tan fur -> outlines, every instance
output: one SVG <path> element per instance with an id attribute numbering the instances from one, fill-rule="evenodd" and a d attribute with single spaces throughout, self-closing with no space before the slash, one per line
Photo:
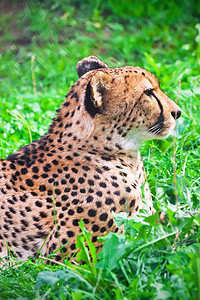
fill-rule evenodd
<path id="1" fill-rule="evenodd" d="M 31 144 L 20 149 L 6 159 L 0 161 L 0 246 L 1 258 L 7 254 L 7 243 L 10 250 L 21 260 L 36 255 L 46 238 L 45 244 L 41 251 L 43 255 L 47 255 L 62 246 L 62 253 L 58 250 L 56 259 L 61 260 L 66 256 L 68 250 L 70 257 L 75 251 L 76 236 L 79 232 L 78 222 L 83 219 L 86 229 L 93 232 L 92 240 L 98 244 L 97 237 L 109 231 L 119 231 L 113 220 L 112 211 L 119 212 L 128 210 L 130 216 L 136 214 L 143 205 L 141 191 L 141 186 L 145 185 L 145 192 L 146 200 L 153 214 L 154 210 L 143 164 L 138 148 L 144 140 L 154 138 L 162 138 L 168 136 L 175 125 L 175 119 L 180 116 L 179 107 L 161 91 L 157 80 L 152 74 L 138 67 L 109 68 L 95 57 L 89 57 L 78 63 L 77 72 L 81 77 L 70 90 L 63 104 L 46 135 Z M 154 95 L 147 94 L 152 88 Z"/>

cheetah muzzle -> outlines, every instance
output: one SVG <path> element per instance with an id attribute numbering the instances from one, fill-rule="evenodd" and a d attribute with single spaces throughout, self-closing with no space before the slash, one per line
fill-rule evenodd
<path id="1" fill-rule="evenodd" d="M 150 211 L 154 212 L 151 195 L 149 189 L 143 164 L 139 151 L 139 147 L 144 140 L 167 137 L 175 126 L 176 119 L 180 117 L 181 112 L 178 106 L 162 92 L 157 79 L 150 73 L 138 67 L 127 66 L 116 68 L 110 68 L 96 57 L 92 56 L 84 59 L 77 64 L 77 72 L 80 77 L 67 94 L 66 99 L 53 121 L 47 133 L 38 140 L 21 148 L 15 153 L 0 161 L 0 253 L 2 258 L 7 255 L 7 246 L 20 260 L 24 260 L 31 256 L 35 256 L 43 244 L 41 254 L 46 256 L 62 246 L 62 251 L 57 252 L 55 259 L 61 260 L 68 255 L 73 255 L 75 251 L 76 236 L 79 232 L 79 221 L 83 220 L 87 230 L 93 232 L 92 241 L 98 244 L 97 237 L 109 231 L 120 232 L 113 220 L 112 210 L 117 213 L 128 210 L 130 216 L 135 215 L 143 205 L 142 199 L 141 186 L 145 186 L 145 195 Z"/>

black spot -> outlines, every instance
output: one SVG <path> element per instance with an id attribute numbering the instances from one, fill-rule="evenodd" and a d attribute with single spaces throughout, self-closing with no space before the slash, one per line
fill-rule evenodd
<path id="1" fill-rule="evenodd" d="M 10 166 L 11 169 L 15 170 L 16 168 L 16 166 L 15 165 L 11 163 Z"/>
<path id="2" fill-rule="evenodd" d="M 25 195 L 21 196 L 20 194 L 20 199 L 22 202 L 26 202 L 26 198 Z"/>
<path id="3" fill-rule="evenodd" d="M 97 241 L 97 237 L 95 235 L 92 239 L 92 241 L 93 243 Z"/>
<path id="4" fill-rule="evenodd" d="M 88 196 L 86 200 L 88 204 L 89 203 L 93 201 L 93 197 L 92 196 Z"/>
<path id="5" fill-rule="evenodd" d="M 66 156 L 67 161 L 68 160 L 72 160 L 73 158 L 70 156 Z"/>
<path id="6" fill-rule="evenodd" d="M 98 191 L 96 192 L 97 196 L 101 197 L 102 196 L 102 192 L 100 191 Z"/>
<path id="7" fill-rule="evenodd" d="M 106 228 L 104 227 L 103 226 L 100 230 L 101 234 L 102 233 L 106 232 Z"/>
<path id="8" fill-rule="evenodd" d="M 72 172 L 77 173 L 78 173 L 78 170 L 75 168 L 71 168 Z"/>
<path id="9" fill-rule="evenodd" d="M 76 248 L 76 247 L 74 243 L 70 246 L 71 250 L 77 249 Z"/>
<path id="10" fill-rule="evenodd" d="M 100 174 L 102 174 L 102 170 L 98 168 L 96 168 L 96 171 Z"/>
<path id="11" fill-rule="evenodd" d="M 85 182 L 85 179 L 82 177 L 81 176 L 78 180 L 79 183 L 81 184 Z"/>
<path id="12" fill-rule="evenodd" d="M 112 186 L 116 187 L 116 189 L 119 185 L 115 182 L 112 182 Z"/>
<path id="13" fill-rule="evenodd" d="M 22 166 L 26 163 L 22 160 L 18 160 L 17 163 Z"/>
<path id="14" fill-rule="evenodd" d="M 32 169 L 32 170 L 34 173 L 38 173 L 39 171 L 38 167 L 36 166 L 35 165 Z"/>
<path id="15" fill-rule="evenodd" d="M 91 186 L 94 186 L 94 181 L 92 180 L 88 180 L 88 184 Z"/>
<path id="16" fill-rule="evenodd" d="M 95 232 L 97 232 L 99 230 L 99 226 L 97 225 L 93 225 L 92 227 L 92 231 Z"/>
<path id="17" fill-rule="evenodd" d="M 130 187 L 126 187 L 126 192 L 130 193 L 131 192 L 131 188 Z"/>
<path id="18" fill-rule="evenodd" d="M 30 212 L 31 210 L 31 208 L 27 206 L 25 208 L 27 212 Z"/>
<path id="19" fill-rule="evenodd" d="M 61 200 L 66 201 L 69 197 L 67 195 L 63 195 L 61 198 Z"/>
<path id="20" fill-rule="evenodd" d="M 97 201 L 96 204 L 97 208 L 101 207 L 102 205 L 100 201 Z"/>
<path id="21" fill-rule="evenodd" d="M 45 185 L 40 185 L 39 189 L 41 192 L 46 191 L 46 189 Z"/>
<path id="22" fill-rule="evenodd" d="M 27 168 L 22 168 L 21 171 L 22 174 L 24 175 L 28 173 L 28 172 Z"/>
<path id="23" fill-rule="evenodd" d="M 8 225 L 5 224 L 3 227 L 5 228 L 3 229 L 9 230 L 10 229 Z"/>
<path id="24" fill-rule="evenodd" d="M 95 211 L 97 210 L 91 209 L 88 211 L 88 215 L 91 217 L 95 217 L 97 212 Z"/>
<path id="25" fill-rule="evenodd" d="M 114 194 L 118 196 L 120 195 L 120 191 L 115 191 Z"/>
<path id="26" fill-rule="evenodd" d="M 103 168 L 105 171 L 109 171 L 111 169 L 107 166 L 103 166 Z"/>
<path id="27" fill-rule="evenodd" d="M 56 248 L 56 244 L 54 242 L 51 247 L 51 248 L 53 252 Z"/>
<path id="28" fill-rule="evenodd" d="M 84 210 L 82 207 L 77 207 L 77 213 L 82 213 Z"/>
<path id="29" fill-rule="evenodd" d="M 113 224 L 113 219 L 111 219 L 108 223 L 108 227 L 111 228 Z"/>
<path id="30" fill-rule="evenodd" d="M 86 225 L 87 224 L 89 223 L 89 220 L 86 218 L 84 218 L 83 221 Z"/>
<path id="31" fill-rule="evenodd" d="M 48 215 L 44 212 L 40 212 L 40 217 L 42 218 L 46 218 L 47 216 Z"/>
<path id="32" fill-rule="evenodd" d="M 75 179 L 74 178 L 70 178 L 69 181 L 71 184 L 75 182 Z"/>
<path id="33" fill-rule="evenodd" d="M 83 170 L 88 171 L 91 169 L 87 166 L 82 166 Z"/>
<path id="34" fill-rule="evenodd" d="M 71 191 L 71 196 L 73 197 L 77 195 L 77 192 L 73 191 L 72 193 Z"/>
<path id="35" fill-rule="evenodd" d="M 77 199 L 75 199 L 71 202 L 75 205 L 77 205 L 80 201 Z"/>
<path id="36" fill-rule="evenodd" d="M 99 219 L 102 221 L 106 221 L 108 217 L 108 214 L 106 213 L 104 213 L 100 215 Z"/>
<path id="37" fill-rule="evenodd" d="M 77 219 L 74 219 L 73 222 L 74 227 L 75 226 L 79 226 L 79 221 L 81 220 Z"/>
<path id="38" fill-rule="evenodd" d="M 55 193 L 56 195 L 60 195 L 61 193 L 62 192 L 58 189 L 55 189 Z"/>
<path id="39" fill-rule="evenodd" d="M 127 201 L 125 200 L 127 199 L 123 198 L 119 201 L 120 205 L 122 205 Z"/>
<path id="40" fill-rule="evenodd" d="M 106 198 L 105 204 L 110 205 L 114 202 L 113 201 L 111 198 Z"/>
<path id="41" fill-rule="evenodd" d="M 47 196 L 46 200 L 48 203 L 52 203 L 53 202 L 52 198 L 48 197 Z"/>
<path id="42" fill-rule="evenodd" d="M 47 164 L 43 167 L 43 169 L 45 172 L 49 172 L 51 168 L 51 165 L 49 163 Z"/>
<path id="43" fill-rule="evenodd" d="M 85 156 L 85 158 L 87 161 L 91 161 L 91 157 L 89 156 Z"/>
<path id="44" fill-rule="evenodd" d="M 62 244 L 64 244 L 68 243 L 68 242 L 64 237 L 62 240 Z"/>
<path id="45" fill-rule="evenodd" d="M 74 236 L 74 232 L 71 231 L 67 231 L 68 238 L 69 236 L 70 238 Z"/>
<path id="46" fill-rule="evenodd" d="M 9 207 L 10 212 L 15 214 L 16 212 L 13 207 Z"/>
<path id="47" fill-rule="evenodd" d="M 103 182 L 102 182 L 98 185 L 100 185 L 100 187 L 106 188 L 106 184 Z"/>
<path id="48" fill-rule="evenodd" d="M 133 207 L 135 204 L 135 200 L 132 200 L 130 204 L 130 207 Z"/>
<path id="49" fill-rule="evenodd" d="M 34 184 L 32 180 L 30 179 L 26 179 L 26 184 L 30 187 L 34 186 Z M 22 190 L 23 190 L 23 189 L 22 188 Z"/>
<path id="50" fill-rule="evenodd" d="M 36 201 L 35 204 L 36 206 L 41 207 L 42 207 L 42 203 L 40 201 Z"/>
<path id="51" fill-rule="evenodd" d="M 41 176 L 42 178 L 46 178 L 50 176 L 47 174 L 42 174 Z"/>

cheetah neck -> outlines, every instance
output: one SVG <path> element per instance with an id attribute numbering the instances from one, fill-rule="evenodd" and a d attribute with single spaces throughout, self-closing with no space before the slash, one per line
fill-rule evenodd
<path id="1" fill-rule="evenodd" d="M 83 91 L 88 82 L 82 84 L 78 82 L 72 87 L 67 96 L 66 99 L 61 108 L 58 112 L 56 117 L 51 125 L 47 134 L 49 139 L 57 142 L 58 145 L 66 150 L 73 148 L 86 149 L 89 151 L 93 151 L 93 149 L 101 153 L 104 153 L 109 156 L 125 156 L 138 157 L 138 151 L 142 141 L 142 134 L 138 134 L 138 130 L 135 134 L 133 132 L 127 136 L 123 136 L 123 132 L 121 133 L 119 128 L 124 124 L 118 123 L 117 129 L 113 120 L 113 116 L 107 116 L 98 114 L 94 117 L 91 116 L 86 109 L 84 102 L 86 95 Z"/>
<path id="2" fill-rule="evenodd" d="M 79 143 L 83 140 L 86 140 L 91 134 L 93 130 L 94 126 L 93 118 L 89 115 L 85 109 L 84 105 L 84 101 L 85 93 L 80 92 L 84 89 L 84 84 L 82 84 L 82 88 L 79 84 L 79 80 L 76 83 L 70 90 L 66 97 L 65 101 L 62 105 L 61 109 L 59 109 L 57 115 L 54 119 L 52 125 L 51 125 L 47 134 L 52 138 L 60 143 L 64 145 L 71 143 L 71 144 L 75 141 Z"/>

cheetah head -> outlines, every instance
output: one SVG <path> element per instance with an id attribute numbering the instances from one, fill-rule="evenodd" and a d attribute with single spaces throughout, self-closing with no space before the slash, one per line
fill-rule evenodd
<path id="1" fill-rule="evenodd" d="M 110 136 L 115 144 L 124 149 L 130 150 L 138 149 L 142 141 L 155 138 L 159 139 L 167 137 L 171 133 L 175 126 L 176 119 L 180 117 L 181 113 L 180 109 L 160 88 L 157 78 L 149 72 L 139 67 L 126 66 L 117 68 L 110 68 L 103 62 L 93 56 L 82 59 L 77 65 L 77 72 L 80 78 L 79 83 L 84 82 L 85 91 L 82 103 L 86 112 L 92 120 L 92 135 L 99 136 L 106 135 L 106 137 Z"/>

